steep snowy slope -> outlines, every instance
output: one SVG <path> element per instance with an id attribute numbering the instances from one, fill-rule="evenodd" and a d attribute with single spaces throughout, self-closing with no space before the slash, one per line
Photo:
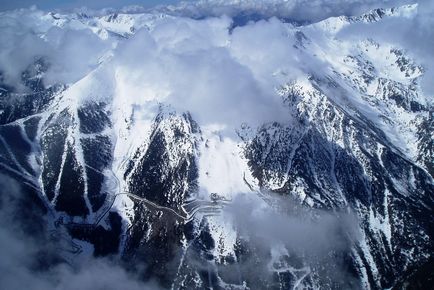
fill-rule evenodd
<path id="1" fill-rule="evenodd" d="M 103 256 L 116 255 L 145 280 L 156 280 L 163 288 L 180 289 L 369 289 L 401 288 L 410 284 L 425 290 L 432 280 L 434 242 L 433 101 L 420 86 L 426 68 L 401 47 L 380 38 L 350 35 L 346 29 L 394 19 L 405 23 L 418 15 L 418 4 L 390 9 L 378 9 L 356 17 L 333 17 L 313 24 L 298 26 L 275 19 L 257 21 L 238 27 L 227 17 L 197 20 L 157 13 L 96 15 L 47 13 L 27 10 L 3 13 L 5 32 L 14 27 L 14 18 L 24 17 L 29 25 L 20 26 L 24 35 L 28 29 L 50 49 L 59 49 L 62 41 L 69 45 L 69 34 L 92 40 L 92 48 L 82 48 L 90 54 L 73 55 L 75 60 L 58 62 L 54 56 L 38 51 L 17 75 L 5 70 L 0 76 L 0 172 L 17 180 L 28 192 L 41 200 L 47 210 L 48 228 L 54 232 L 67 231 L 75 246 L 62 252 L 68 262 L 85 255 Z M 70 65 L 74 74 L 66 76 L 58 71 L 60 65 Z"/>

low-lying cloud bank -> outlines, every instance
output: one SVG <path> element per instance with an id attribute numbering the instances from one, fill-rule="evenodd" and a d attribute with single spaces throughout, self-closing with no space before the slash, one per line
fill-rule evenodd
<path id="1" fill-rule="evenodd" d="M 74 260 L 72 265 L 62 258 L 62 253 L 59 249 L 59 244 L 54 240 L 50 238 L 46 230 L 45 218 L 38 213 L 37 206 L 31 203 L 34 198 L 21 190 L 17 182 L 6 176 L 0 175 L 0 261 L 0 289 L 63 290 L 93 290 L 98 289 L 117 290 L 122 289 L 141 290 L 145 289 L 154 290 L 160 289 L 155 283 L 145 283 L 139 280 L 137 276 L 124 270 L 115 259 L 85 257 L 82 261 Z"/>
<path id="2" fill-rule="evenodd" d="M 311 209 L 307 209 L 301 206 L 297 202 L 289 200 L 287 196 L 282 196 L 269 192 L 266 197 L 266 202 L 258 196 L 251 194 L 241 194 L 236 197 L 230 205 L 225 209 L 224 214 L 230 216 L 234 224 L 241 236 L 244 234 L 254 240 L 262 242 L 264 246 L 269 247 L 277 243 L 281 243 L 298 255 L 309 256 L 324 256 L 331 251 L 343 250 L 348 249 L 349 241 L 354 241 L 358 239 L 358 234 L 357 217 L 349 212 L 339 212 L 331 213 L 323 210 Z"/>
<path id="3" fill-rule="evenodd" d="M 295 68 L 294 49 L 291 45 L 292 37 L 287 35 L 285 26 L 277 20 L 258 22 L 247 28 L 238 28 L 229 34 L 230 19 L 223 17 L 198 21 L 185 18 L 168 20 L 149 32 L 145 30 L 140 31 L 128 41 L 120 44 L 115 53 L 114 63 L 117 82 L 117 93 L 124 99 L 131 98 L 131 102 L 139 104 L 145 102 L 164 102 L 170 104 L 181 111 L 190 111 L 200 124 L 214 123 L 235 124 L 242 118 L 244 122 L 253 123 L 283 119 L 287 114 L 282 106 L 282 102 L 275 89 L 282 81 L 282 75 L 272 75 L 284 71 L 290 71 L 290 66 Z M 291 73 L 295 77 L 299 71 L 293 69 Z M 271 44 L 273 53 L 269 54 Z"/>
<path id="4" fill-rule="evenodd" d="M 413 0 L 317 0 L 313 1 L 309 0 L 188 0 L 184 1 L 168 0 L 159 1 L 133 0 L 122 1 L 104 0 L 75 0 L 66 2 L 53 0 L 45 0 L 44 3 L 36 3 L 29 0 L 16 1 L 12 0 L 5 0 L 1 8 L 5 10 L 22 7 L 26 8 L 34 4 L 39 8 L 52 11 L 81 12 L 94 15 L 100 15 L 109 13 L 120 12 L 128 13 L 161 12 L 173 15 L 201 19 L 208 17 L 219 17 L 223 15 L 236 18 L 241 21 L 245 21 L 249 17 L 255 19 L 264 18 L 277 17 L 290 21 L 302 23 L 309 23 L 319 21 L 329 17 L 344 15 L 348 16 L 357 15 L 372 9 L 381 7 L 388 8 L 416 2 Z"/>
<path id="5" fill-rule="evenodd" d="M 247 16 L 255 18 L 264 18 L 277 17 L 288 21 L 300 23 L 310 23 L 319 21 L 330 17 L 344 15 L 349 16 L 358 15 L 372 9 L 381 7 L 388 8 L 398 6 L 405 4 L 414 3 L 410 0 L 325 0 L 317 0 L 315 1 L 307 0 L 226 0 L 201 0 L 197 1 L 183 2 L 180 4 L 167 7 L 162 7 L 160 11 L 197 18 L 225 15 L 236 18 L 241 21 L 245 20 Z M 131 11 L 128 8 L 124 8 L 124 11 Z"/>
<path id="6" fill-rule="evenodd" d="M 237 268 L 250 277 L 272 278 L 273 273 L 292 269 L 306 275 L 319 265 L 329 265 L 331 270 L 325 274 L 327 278 L 343 284 L 351 282 L 351 275 L 343 268 L 342 254 L 348 255 L 352 244 L 358 237 L 356 220 L 350 213 L 341 213 L 340 217 L 318 210 L 308 210 L 301 208 L 287 199 L 273 194 L 268 195 L 267 200 L 272 206 L 253 193 L 238 195 L 236 199 L 223 210 L 222 215 L 230 220 L 240 239 L 247 241 L 247 246 L 254 250 L 256 256 L 237 262 Z M 125 270 L 119 257 L 97 258 L 82 254 L 68 261 L 63 257 L 72 257 L 60 242 L 47 231 L 47 222 L 35 204 L 29 203 L 34 198 L 23 191 L 17 182 L 6 176 L 0 174 L 0 253 L 1 289 L 68 290 L 82 289 L 87 290 L 101 289 L 110 290 L 126 289 L 130 290 L 141 289 L 157 290 L 162 288 L 155 282 L 143 282 L 137 273 Z M 206 261 L 197 261 L 193 256 L 183 262 L 200 269 Z M 71 241 L 69 237 L 65 236 L 65 242 Z M 135 265 L 138 270 L 145 265 Z"/>
<path id="7" fill-rule="evenodd" d="M 114 259 L 85 257 L 81 260 L 74 260 L 72 265 L 61 257 L 69 254 L 62 251 L 58 241 L 50 238 L 46 228 L 48 224 L 35 205 L 28 205 L 34 199 L 26 193 L 21 191 L 20 186 L 12 179 L 0 174 L 0 257 L 0 269 L 1 273 L 0 284 L 0 289 L 63 290 L 76 290 L 81 289 L 86 290 L 105 289 L 109 290 L 128 289 L 146 289 L 155 290 L 160 288 L 155 284 L 141 282 L 135 275 L 124 270 Z M 32 219 L 27 218 L 28 214 Z"/>
<path id="8" fill-rule="evenodd" d="M 101 39 L 89 29 L 79 22 L 66 25 L 54 25 L 55 18 L 46 13 L 35 9 L 1 13 L 0 28 L 2 39 L 0 43 L 0 71 L 2 75 L 3 82 L 23 90 L 21 79 L 22 73 L 37 60 L 42 58 L 50 66 L 44 78 L 45 84 L 50 85 L 57 83 L 71 83 L 80 79 L 98 64 L 99 60 L 111 47 L 109 42 Z"/>
<path id="9" fill-rule="evenodd" d="M 293 46 L 294 36 L 289 33 L 285 24 L 276 19 L 254 23 L 245 28 L 241 27 L 231 30 L 232 20 L 227 17 L 212 18 L 201 20 L 168 17 L 159 21 L 152 30 L 141 29 L 127 39 L 119 40 L 119 36 L 111 35 L 107 38 L 100 38 L 77 19 L 72 19 L 68 25 L 53 25 L 51 16 L 36 10 L 26 15 L 25 11 L 17 12 L 2 19 L 5 42 L 0 46 L 0 68 L 4 82 L 13 86 L 20 91 L 26 91 L 21 79 L 21 74 L 34 60 L 43 59 L 48 65 L 48 69 L 44 76 L 44 82 L 46 86 L 58 83 L 94 82 L 87 85 L 94 94 L 103 97 L 112 94 L 133 105 L 150 106 L 158 102 L 168 103 L 181 111 L 189 110 L 200 124 L 217 123 L 234 125 L 242 118 L 244 122 L 253 123 L 282 120 L 287 114 L 275 89 L 288 78 L 293 78 L 301 74 Z M 111 81 L 114 91 L 98 91 L 95 75 Z M 75 98 L 84 100 L 84 95 L 79 95 Z M 80 79 L 89 75 L 84 81 Z"/>
<path id="10" fill-rule="evenodd" d="M 351 248 L 360 238 L 359 226 L 355 214 L 346 211 L 332 213 L 316 209 L 308 209 L 301 206 L 297 202 L 289 200 L 287 196 L 282 196 L 269 192 L 266 197 L 266 201 L 259 196 L 251 194 L 239 194 L 224 211 L 224 215 L 231 220 L 235 229 L 241 240 L 247 240 L 250 247 L 261 257 L 260 261 L 256 260 L 254 254 L 251 260 L 240 262 L 241 267 L 251 268 L 251 275 L 263 276 L 267 273 L 276 273 L 288 271 L 303 271 L 307 274 L 313 272 L 321 279 L 329 279 L 333 282 L 352 289 L 358 285 L 357 279 L 349 272 L 344 260 L 351 256 Z M 321 265 L 322 271 L 317 267 Z"/>

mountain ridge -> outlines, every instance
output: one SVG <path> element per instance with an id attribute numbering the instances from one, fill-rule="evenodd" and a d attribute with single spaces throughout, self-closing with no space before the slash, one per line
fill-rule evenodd
<path id="1" fill-rule="evenodd" d="M 356 39 L 342 32 L 353 24 L 380 22 L 386 17 L 409 19 L 415 16 L 417 4 L 382 10 L 375 10 L 357 17 L 336 17 L 299 27 L 273 19 L 254 22 L 233 28 L 228 17 L 194 20 L 160 14 L 114 14 L 102 16 L 62 15 L 32 11 L 42 20 L 31 32 L 51 42 L 52 28 L 90 31 L 105 44 L 72 82 L 45 86 L 55 64 L 46 57 L 38 58 L 21 73 L 21 82 L 31 93 L 22 93 L 2 79 L 0 94 L 0 171 L 25 185 L 43 202 L 48 211 L 48 230 L 66 232 L 79 250 L 77 255 L 116 256 L 146 279 L 155 279 L 166 289 L 379 289 L 401 287 L 415 277 L 414 285 L 429 285 L 429 277 L 419 274 L 432 268 L 434 185 L 432 167 L 432 105 L 418 84 L 426 69 L 407 54 L 406 50 L 376 39 Z M 267 40 L 263 31 L 272 31 L 278 38 L 272 49 L 257 42 L 251 35 Z M 239 78 L 232 82 L 213 72 L 236 71 L 229 78 Z M 183 28 L 178 34 L 165 34 L 172 25 Z M 248 96 L 238 103 L 229 98 L 245 92 Z M 306 244 L 299 249 L 300 239 L 279 233 L 292 231 Z M 196 63 L 195 71 L 182 73 L 182 69 Z M 185 221 L 172 214 L 186 212 Z M 204 101 L 196 99 L 208 93 L 212 96 Z M 230 97 L 219 102 L 214 100 L 225 94 Z M 249 209 L 265 220 L 259 220 L 245 209 Z M 308 239 L 321 241 L 321 245 L 308 243 Z M 63 251 L 67 260 L 76 255 Z M 277 226 L 281 231 L 272 231 L 273 220 Z M 234 107 L 239 119 L 232 121 Z M 310 234 L 304 236 L 297 223 Z M 271 117 L 265 112 L 265 107 L 271 108 Z"/>

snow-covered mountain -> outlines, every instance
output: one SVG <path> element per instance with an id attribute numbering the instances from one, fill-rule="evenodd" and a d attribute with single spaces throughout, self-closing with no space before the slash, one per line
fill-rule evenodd
<path id="1" fill-rule="evenodd" d="M 62 257 L 72 263 L 81 256 L 116 256 L 144 279 L 155 281 L 165 289 L 428 289 L 433 282 L 434 259 L 434 132 L 433 97 L 421 85 L 428 69 L 410 50 L 375 34 L 382 23 L 406 23 L 418 16 L 418 4 L 388 9 L 376 9 L 359 16 L 339 16 L 304 25 L 297 25 L 274 18 L 238 24 L 226 16 L 198 20 L 160 12 L 95 15 L 48 13 L 37 10 L 24 10 L 1 13 L 0 28 L 9 42 L 1 45 L 1 65 L 12 64 L 14 69 L 0 71 L 0 171 L 18 181 L 31 200 L 45 211 L 44 220 L 50 233 L 67 233 L 68 244 L 62 248 Z M 26 39 L 35 46 L 30 51 L 13 49 L 25 47 Z M 52 239 L 65 241 L 65 235 L 51 234 Z"/>

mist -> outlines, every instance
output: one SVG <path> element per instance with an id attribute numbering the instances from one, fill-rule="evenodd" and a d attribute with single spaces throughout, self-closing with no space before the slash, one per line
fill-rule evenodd
<path id="1" fill-rule="evenodd" d="M 160 103 L 168 104 L 178 111 L 190 111 L 193 117 L 202 126 L 215 125 L 232 130 L 247 122 L 253 127 L 269 122 L 290 123 L 291 118 L 277 91 L 281 86 L 314 72 L 323 71 L 326 65 L 314 57 L 301 54 L 294 46 L 296 42 L 294 26 L 284 22 L 278 12 L 287 10 L 288 16 L 303 15 L 314 22 L 319 16 L 319 9 L 340 14 L 354 15 L 375 5 L 372 1 L 355 1 L 339 3 L 324 1 L 307 1 L 284 2 L 276 1 L 269 7 L 263 1 L 252 1 L 223 4 L 212 1 L 203 1 L 176 6 L 172 11 L 179 11 L 179 16 L 166 16 L 154 22 L 153 27 L 141 27 L 134 33 L 124 38 L 111 34 L 104 34 L 81 19 L 72 19 L 68 25 L 52 25 L 56 20 L 46 13 L 36 9 L 3 13 L 0 23 L 4 40 L 0 45 L 0 70 L 4 83 L 11 85 L 19 91 L 27 91 L 21 80 L 21 74 L 33 61 L 44 59 L 48 66 L 43 79 L 45 87 L 60 83 L 68 85 L 85 83 L 93 92 L 91 97 L 83 96 L 80 91 L 71 97 L 85 102 L 100 98 L 119 98 L 125 104 L 142 108 L 156 108 Z M 429 59 L 428 63 L 433 63 L 430 52 L 433 47 L 432 42 L 425 32 L 431 33 L 432 5 L 427 0 L 421 5 L 416 21 L 409 20 L 409 26 L 392 35 L 388 32 L 395 24 L 393 19 L 378 22 L 378 35 L 412 50 L 416 58 Z M 262 20 L 237 26 L 232 11 L 239 9 L 243 11 L 252 8 L 271 16 Z M 340 35 L 360 37 L 364 30 L 362 24 L 343 31 Z M 430 84 L 431 68 L 427 68 L 427 73 L 423 80 L 427 94 L 431 93 Z M 100 91 L 104 85 L 98 77 L 92 79 L 93 74 L 111 82 L 112 88 Z M 375 4 L 376 7 L 402 4 L 401 1 L 385 1 Z M 192 19 L 189 11 L 204 11 L 201 20 Z M 414 48 L 411 43 L 418 43 Z"/>
<path id="2" fill-rule="evenodd" d="M 0 280 L 0 289 L 61 290 L 75 290 L 82 289 L 86 290 L 105 289 L 111 290 L 126 289 L 142 289 L 156 290 L 161 289 L 155 282 L 143 283 L 136 274 L 126 271 L 121 265 L 117 257 L 97 258 L 88 256 L 68 261 L 62 257 L 66 254 L 58 240 L 54 239 L 49 235 L 47 218 L 34 202 L 35 196 L 27 195 L 35 193 L 23 191 L 18 183 L 14 179 L 0 174 L 0 270 L 2 274 Z"/>
<path id="3" fill-rule="evenodd" d="M 348 253 L 352 243 L 358 239 L 357 224 L 352 213 L 344 212 L 336 215 L 315 209 L 305 209 L 283 197 L 272 193 L 267 194 L 267 201 L 252 192 L 238 195 L 221 213 L 224 218 L 229 219 L 240 240 L 247 242 L 248 247 L 255 251 L 261 262 L 248 260 L 239 261 L 238 266 L 252 280 L 255 276 L 270 279 L 283 266 L 307 272 L 319 265 L 330 265 L 334 272 L 326 274 L 340 283 L 351 278 L 346 269 L 340 266 L 340 253 Z M 119 257 L 96 258 L 83 254 L 71 260 L 63 258 L 69 255 L 58 240 L 49 235 L 48 226 L 49 222 L 34 204 L 29 203 L 34 197 L 25 195 L 17 182 L 6 176 L 0 175 L 0 184 L 2 188 L 0 206 L 0 268 L 3 274 L 0 280 L 0 289 L 27 289 L 43 290 L 60 289 L 64 290 L 85 289 L 148 289 L 152 290 L 161 289 L 156 282 L 143 282 L 138 273 L 125 270 Z M 184 262 L 195 267 L 204 267 L 202 262 L 190 257 Z M 32 221 L 22 217 L 21 213 L 25 206 L 31 206 L 25 210 Z M 303 265 L 299 262 L 303 257 Z M 139 270 L 141 265 L 136 265 Z"/>

